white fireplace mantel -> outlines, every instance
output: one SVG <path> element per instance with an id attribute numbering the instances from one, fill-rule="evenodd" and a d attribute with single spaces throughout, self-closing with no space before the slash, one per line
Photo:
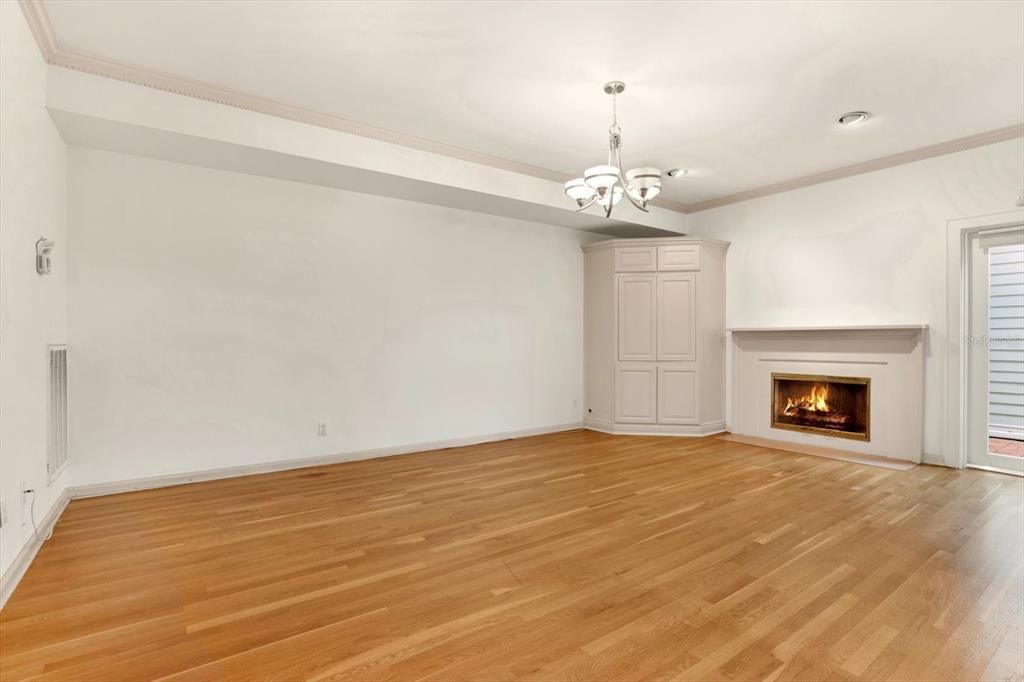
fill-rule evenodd
<path id="1" fill-rule="evenodd" d="M 736 333 L 759 332 L 816 332 L 871 331 L 900 331 L 917 332 L 926 330 L 929 326 L 925 324 L 903 324 L 901 325 L 858 325 L 836 326 L 817 326 L 783 327 L 778 326 L 768 327 L 741 327 L 727 328 L 728 332 Z"/>
<path id="2" fill-rule="evenodd" d="M 789 327 L 731 327 L 732 392 L 732 432 L 739 435 L 903 460 L 917 463 L 921 461 L 923 444 L 924 351 L 926 324 Z M 871 436 L 869 441 L 858 441 L 771 427 L 772 372 L 799 374 L 864 377 L 871 379 L 870 416 Z"/>

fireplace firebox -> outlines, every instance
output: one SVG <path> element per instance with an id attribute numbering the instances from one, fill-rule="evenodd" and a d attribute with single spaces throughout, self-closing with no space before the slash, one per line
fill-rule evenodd
<path id="1" fill-rule="evenodd" d="M 778 373 L 772 373 L 771 427 L 845 438 L 870 441 L 870 378 Z"/>

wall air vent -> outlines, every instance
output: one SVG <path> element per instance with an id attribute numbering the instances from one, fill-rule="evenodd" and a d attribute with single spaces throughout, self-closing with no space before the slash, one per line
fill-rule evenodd
<path id="1" fill-rule="evenodd" d="M 66 467 L 68 460 L 68 399 L 67 368 L 67 347 L 62 345 L 51 345 L 49 349 L 49 397 L 47 451 L 47 468 L 49 480 L 54 480 Z"/>

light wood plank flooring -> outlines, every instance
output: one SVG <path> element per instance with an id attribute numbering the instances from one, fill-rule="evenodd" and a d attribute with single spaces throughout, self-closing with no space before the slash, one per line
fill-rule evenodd
<path id="1" fill-rule="evenodd" d="M 710 439 L 621 437 L 578 431 L 470 447 L 74 501 L 0 617 L 0 679 L 13 680 L 381 680 L 1020 680 L 1024 654 L 1024 480 L 998 474 L 923 466 L 900 472 Z"/>

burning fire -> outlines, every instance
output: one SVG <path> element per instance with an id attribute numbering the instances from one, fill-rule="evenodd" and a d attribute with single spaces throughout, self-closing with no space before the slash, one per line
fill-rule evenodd
<path id="1" fill-rule="evenodd" d="M 787 416 L 795 416 L 799 411 L 812 412 L 820 412 L 827 413 L 831 411 L 827 402 L 828 394 L 828 386 L 820 384 L 814 384 L 809 394 L 796 399 L 791 398 L 787 398 L 787 404 L 782 413 Z"/>

